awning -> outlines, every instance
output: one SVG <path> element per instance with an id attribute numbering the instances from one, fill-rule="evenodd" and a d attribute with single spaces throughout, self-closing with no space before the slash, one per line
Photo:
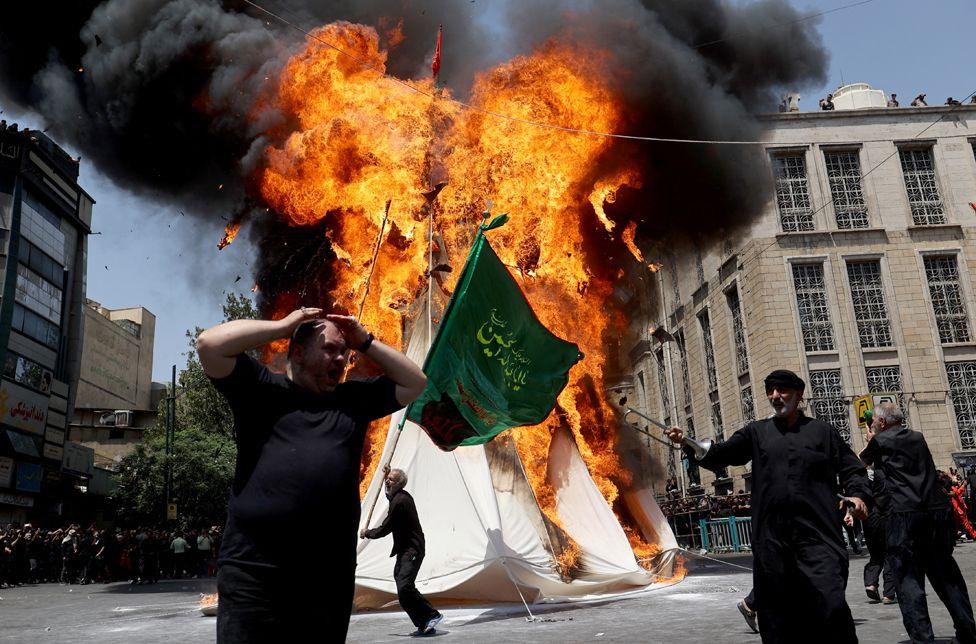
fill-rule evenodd
<path id="1" fill-rule="evenodd" d="M 13 430 L 7 429 L 6 433 L 13 449 L 18 453 L 28 456 L 39 458 L 40 454 L 36 442 L 30 437 Z"/>

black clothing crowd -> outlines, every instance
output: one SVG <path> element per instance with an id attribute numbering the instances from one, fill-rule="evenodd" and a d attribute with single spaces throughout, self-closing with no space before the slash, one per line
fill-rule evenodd
<path id="1" fill-rule="evenodd" d="M 216 575 L 216 556 L 221 540 L 220 526 L 184 531 L 158 528 L 116 529 L 111 531 L 92 526 L 85 528 L 75 524 L 55 529 L 44 529 L 27 524 L 21 525 L 11 524 L 0 530 L 0 588 L 49 582 L 59 582 L 63 584 L 82 584 L 127 581 L 134 584 L 154 583 L 162 578 L 211 577 Z"/>

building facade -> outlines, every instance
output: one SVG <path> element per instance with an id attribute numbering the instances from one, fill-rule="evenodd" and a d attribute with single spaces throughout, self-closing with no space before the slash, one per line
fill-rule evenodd
<path id="1" fill-rule="evenodd" d="M 888 396 L 903 406 L 909 426 L 923 432 L 940 469 L 976 461 L 976 146 L 976 105 L 917 108 L 877 108 L 775 114 L 761 117 L 767 127 L 765 151 L 775 189 L 764 211 L 739 241 L 723 241 L 691 253 L 662 259 L 664 266 L 654 275 L 653 315 L 638 322 L 640 337 L 631 352 L 635 398 L 653 416 L 683 427 L 700 438 L 725 438 L 751 419 L 770 415 L 762 378 L 775 367 L 795 370 L 806 382 L 807 413 L 831 422 L 857 452 L 866 444 L 851 401 L 862 395 Z M 713 493 L 749 489 L 749 466 L 732 468 L 721 477 L 679 461 L 674 467 L 686 488 Z M 651 444 L 662 463 L 670 457 L 659 444 Z M 655 325 L 668 332 L 651 336 Z"/>
<path id="2" fill-rule="evenodd" d="M 92 300 L 87 300 L 83 310 L 85 319 L 84 344 L 74 412 L 70 422 L 70 439 L 93 449 L 96 466 L 111 469 L 141 441 L 143 430 L 153 424 L 160 397 L 166 390 L 160 386 L 154 388 L 151 378 L 155 325 L 156 317 L 144 307 L 109 309 Z"/>
<path id="3" fill-rule="evenodd" d="M 87 256 L 87 243 L 94 201 L 78 184 L 78 163 L 42 133 L 7 127 L 5 121 L 0 127 L 0 362 L 4 366 L 0 386 L 0 523 L 59 517 L 67 499 L 81 490 L 92 474 L 92 451 L 67 440 L 67 419 L 72 416 L 81 359 Z"/>

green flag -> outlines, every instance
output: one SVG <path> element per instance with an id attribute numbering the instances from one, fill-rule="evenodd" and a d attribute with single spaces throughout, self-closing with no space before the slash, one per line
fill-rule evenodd
<path id="1" fill-rule="evenodd" d="M 541 423 L 553 409 L 558 395 L 568 382 L 569 370 L 581 358 L 577 345 L 556 337 L 539 322 L 518 285 L 492 249 L 483 233 L 504 223 L 508 217 L 503 215 L 479 230 L 424 366 L 428 382 L 423 394 L 408 407 L 406 414 L 410 420 L 422 426 L 437 446 L 449 452 L 459 446 L 485 444 L 507 428 Z"/>

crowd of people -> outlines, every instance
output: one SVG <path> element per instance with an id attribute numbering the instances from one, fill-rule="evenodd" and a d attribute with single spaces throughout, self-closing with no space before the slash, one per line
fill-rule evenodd
<path id="1" fill-rule="evenodd" d="M 48 582 L 59 582 L 63 584 L 83 584 L 128 581 L 133 584 L 152 584 L 163 578 L 216 576 L 216 557 L 221 539 L 221 528 L 217 526 L 189 530 L 146 528 L 106 530 L 92 525 L 86 528 L 73 524 L 55 529 L 46 529 L 26 524 L 12 524 L 0 529 L 0 588 Z"/>

